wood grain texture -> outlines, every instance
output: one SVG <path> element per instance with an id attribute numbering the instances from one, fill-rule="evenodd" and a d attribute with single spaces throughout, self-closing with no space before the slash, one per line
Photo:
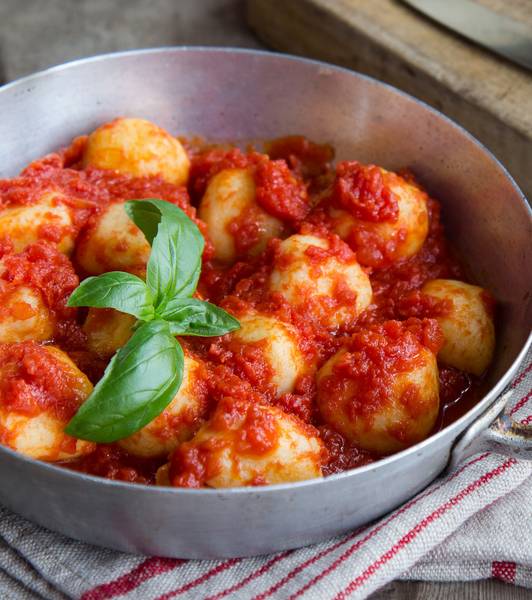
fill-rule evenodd
<path id="1" fill-rule="evenodd" d="M 492 150 L 504 163 L 528 194 L 532 197 L 532 76 L 526 71 L 449 32 L 400 2 L 392 0 L 247 0 L 247 21 L 263 41 L 279 50 L 317 58 L 352 68 L 392 84 L 422 99 L 463 125 Z M 501 0 L 481 0 L 499 11 L 504 8 Z M 522 19 L 530 18 L 529 3 L 525 0 Z M 520 6 L 513 4 L 513 17 Z"/>

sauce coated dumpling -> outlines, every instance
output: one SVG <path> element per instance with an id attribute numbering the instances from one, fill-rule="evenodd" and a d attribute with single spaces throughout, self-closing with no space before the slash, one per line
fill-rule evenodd
<path id="1" fill-rule="evenodd" d="M 121 173 L 137 176 L 160 176 L 168 182 L 177 185 L 186 185 L 190 167 L 190 161 L 186 152 L 181 143 L 177 139 L 161 128 L 147 120 L 132 118 L 119 118 L 101 126 L 89 136 L 83 157 L 83 167 L 91 166 L 100 169 L 116 170 Z"/>
<path id="2" fill-rule="evenodd" d="M 280 244 L 275 259 L 269 282 L 270 291 L 280 293 L 291 306 L 299 306 L 311 311 L 326 327 L 335 328 L 353 320 L 371 303 L 372 291 L 369 277 L 358 263 L 355 255 L 347 245 L 334 235 L 326 238 L 313 235 L 305 235 L 298 234 L 289 237 Z"/>
<path id="3" fill-rule="evenodd" d="M 131 315 L 112 309 L 102 308 L 90 308 L 87 313 L 87 317 L 83 326 L 83 330 L 87 337 L 87 348 L 102 358 L 109 358 L 113 356 L 118 349 L 125 345 L 133 333 L 133 327 L 136 322 L 136 318 Z"/>
<path id="4" fill-rule="evenodd" d="M 227 397 L 219 403 L 213 416 L 198 432 L 192 440 L 179 446 L 170 459 L 170 465 L 159 470 L 157 483 L 185 487 L 199 487 L 205 485 L 209 487 L 220 488 L 248 485 L 261 485 L 291 482 L 320 477 L 324 448 L 316 430 L 309 425 L 275 407 L 256 404 L 245 399 L 239 400 Z"/>
<path id="5" fill-rule="evenodd" d="M 13 206 L 0 210 L 0 239 L 10 239 L 15 252 L 20 252 L 30 245 L 40 240 L 46 240 L 56 244 L 59 251 L 70 254 L 74 246 L 74 232 L 72 215 L 70 209 L 62 201 L 63 195 L 53 192 L 46 192 L 35 204 L 20 206 Z"/>
<path id="6" fill-rule="evenodd" d="M 453 280 L 436 279 L 428 282 L 421 288 L 424 294 L 446 302 L 441 315 L 436 317 L 443 332 L 444 338 L 444 343 L 437 357 L 442 363 L 479 376 L 486 370 L 492 360 L 495 343 L 494 325 L 492 316 L 493 310 L 493 301 L 490 295 L 482 288 L 459 281 Z"/>
<path id="7" fill-rule="evenodd" d="M 355 162 L 343 162 L 338 165 L 332 196 L 332 201 L 328 210 L 334 231 L 356 251 L 359 262 L 364 265 L 375 267 L 385 266 L 397 260 L 409 258 L 419 251 L 427 236 L 429 224 L 427 205 L 427 195 L 417 186 L 394 173 L 372 165 L 368 166 Z"/>
<path id="8" fill-rule="evenodd" d="M 252 172 L 247 168 L 223 169 L 211 179 L 199 206 L 199 217 L 206 223 L 210 240 L 213 242 L 215 258 L 224 263 L 231 263 L 240 257 L 257 255 L 264 249 L 269 239 L 282 236 L 283 223 L 271 215 L 258 205 L 255 199 L 256 186 Z"/>
<path id="9" fill-rule="evenodd" d="M 318 389 L 317 402 L 322 417 L 326 423 L 361 448 L 381 454 L 396 452 L 425 439 L 434 426 L 439 408 L 439 389 L 438 372 L 435 353 L 441 344 L 441 333 L 435 321 L 411 319 L 405 322 L 389 321 L 358 332 L 319 370 L 317 379 Z"/>
<path id="10" fill-rule="evenodd" d="M 141 230 L 130 219 L 125 211 L 124 203 L 115 203 L 110 205 L 100 213 L 94 216 L 79 237 L 76 246 L 76 258 L 81 267 L 89 274 L 97 275 L 110 271 L 126 271 L 140 276 L 144 275 L 151 249 L 149 244 Z"/>
<path id="11" fill-rule="evenodd" d="M 254 382 L 257 387 L 270 387 L 276 396 L 292 392 L 299 378 L 308 372 L 309 367 L 300 348 L 298 332 L 291 325 L 276 318 L 263 314 L 251 312 L 237 316 L 241 327 L 228 338 L 227 346 L 233 353 L 233 360 L 247 370 L 254 365 L 256 368 L 250 369 L 247 373 L 248 377 L 254 376 L 258 379 Z"/>
<path id="12" fill-rule="evenodd" d="M 80 406 L 92 391 L 92 384 L 64 352 L 53 346 L 42 346 L 32 342 L 23 342 L 18 344 L 0 344 L 0 439 L 3 444 L 30 457 L 46 461 L 55 461 L 72 459 L 91 452 L 95 447 L 93 443 L 73 438 L 64 433 L 64 428 Z"/>
<path id="13" fill-rule="evenodd" d="M 147 425 L 132 435 L 117 442 L 120 446 L 133 455 L 144 457 L 161 457 L 166 456 L 176 448 L 178 444 L 191 438 L 199 426 L 206 413 L 207 407 L 206 369 L 203 363 L 198 359 L 185 355 L 183 378 L 180 388 L 177 394 L 163 412 Z"/>
<path id="14" fill-rule="evenodd" d="M 54 320 L 39 291 L 28 286 L 14 285 L 0 280 L 0 343 L 20 342 L 32 339 L 38 341 L 48 340 L 52 337 L 54 329 Z"/>

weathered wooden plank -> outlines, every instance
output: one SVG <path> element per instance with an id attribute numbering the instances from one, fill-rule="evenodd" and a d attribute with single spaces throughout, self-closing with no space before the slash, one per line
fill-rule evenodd
<path id="1" fill-rule="evenodd" d="M 247 21 L 263 41 L 279 50 L 322 59 L 358 70 L 390 83 L 426 101 L 463 125 L 490 148 L 504 163 L 528 194 L 532 197 L 532 76 L 525 70 L 470 43 L 440 27 L 399 1 L 390 0 L 247 0 Z M 530 3 L 520 0 L 512 5 L 513 17 L 518 11 L 522 20 L 532 22 Z M 481 0 L 501 12 L 505 5 L 501 0 Z"/>

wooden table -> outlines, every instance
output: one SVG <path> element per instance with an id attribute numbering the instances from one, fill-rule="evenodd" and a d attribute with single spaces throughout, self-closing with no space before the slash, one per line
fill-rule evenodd
<path id="1" fill-rule="evenodd" d="M 243 2 L 238 0 L 150 0 L 120 0 L 112 2 L 105 0 L 48 0 L 44 3 L 38 0 L 1 0 L 0 5 L 0 84 L 57 63 L 92 54 L 142 47 L 189 44 L 236 46 L 256 48 L 264 47 L 248 29 L 245 22 Z M 393 582 L 373 595 L 373 600 L 524 600 L 530 597 L 530 591 L 494 581 L 483 581 L 470 583 L 453 583 Z M 286 5 L 291 0 L 283 0 Z"/>

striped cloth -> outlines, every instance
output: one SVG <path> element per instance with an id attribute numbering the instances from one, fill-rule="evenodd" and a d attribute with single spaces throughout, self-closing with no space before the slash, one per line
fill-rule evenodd
<path id="1" fill-rule="evenodd" d="M 101 600 L 106 599 L 243 599 L 347 599 L 364 598 L 383 585 L 397 578 L 438 581 L 460 581 L 493 578 L 532 588 L 532 462 L 485 451 L 469 458 L 451 474 L 441 477 L 415 498 L 380 520 L 350 533 L 311 547 L 250 559 L 198 561 L 134 556 L 94 547 L 52 533 L 0 508 L 0 598 L 28 598 Z M 512 417 L 524 423 L 532 424 L 532 356 L 530 352 L 520 373 L 513 381 Z"/>

